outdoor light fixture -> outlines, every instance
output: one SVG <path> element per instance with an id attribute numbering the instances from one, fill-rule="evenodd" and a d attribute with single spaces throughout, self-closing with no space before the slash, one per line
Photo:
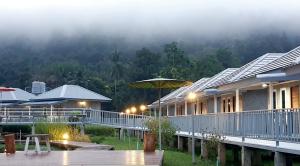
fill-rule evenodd
<path id="1" fill-rule="evenodd" d="M 69 134 L 68 133 L 64 133 L 62 137 L 64 140 L 68 140 L 69 138 Z"/>
<path id="2" fill-rule="evenodd" d="M 131 113 L 134 113 L 132 114 L 136 113 L 137 110 L 136 107 L 132 106 L 134 107 L 131 107 Z"/>
<path id="3" fill-rule="evenodd" d="M 123 115 L 124 113 L 125 112 L 120 112 L 120 115 Z"/>
<path id="4" fill-rule="evenodd" d="M 192 100 L 192 101 L 196 99 L 197 96 L 196 93 L 190 92 L 192 93 L 189 93 L 187 98 L 190 100 Z"/>
<path id="5" fill-rule="evenodd" d="M 147 108 L 145 105 L 141 105 L 140 108 L 140 109 L 143 113 Z"/>
<path id="6" fill-rule="evenodd" d="M 85 107 L 86 106 L 86 102 L 84 101 L 80 101 L 79 104 L 81 107 Z"/>
<path id="7" fill-rule="evenodd" d="M 126 114 L 130 114 L 130 109 L 126 109 L 125 112 Z"/>
<path id="8" fill-rule="evenodd" d="M 268 84 L 264 83 L 262 85 L 263 88 L 267 88 L 268 86 Z"/>

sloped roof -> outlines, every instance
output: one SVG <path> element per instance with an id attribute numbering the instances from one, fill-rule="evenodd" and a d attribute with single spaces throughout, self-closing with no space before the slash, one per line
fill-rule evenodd
<path id="1" fill-rule="evenodd" d="M 285 53 L 279 58 L 275 60 L 267 65 L 266 65 L 258 70 L 257 70 L 255 74 L 259 74 L 274 70 L 282 68 L 291 67 L 291 66 L 299 64 L 297 61 L 299 60 L 300 56 L 300 46 L 299 46 L 294 49 L 286 53 Z"/>
<path id="2" fill-rule="evenodd" d="M 226 69 L 219 73 L 215 75 L 211 78 L 203 85 L 199 87 L 194 91 L 197 92 L 198 92 L 203 90 L 207 88 L 215 87 L 217 83 L 221 80 L 222 80 L 228 76 L 229 75 L 238 70 L 240 68 L 230 68 Z"/>
<path id="3" fill-rule="evenodd" d="M 89 90 L 80 86 L 76 85 L 64 85 L 46 92 L 37 96 L 38 97 L 33 98 L 33 100 L 45 100 L 64 99 L 72 99 L 91 100 L 108 101 L 112 100 L 111 99 L 102 95 Z"/>
<path id="4" fill-rule="evenodd" d="M 29 101 L 30 99 L 35 97 L 36 96 L 19 88 L 15 88 L 14 87 L 15 91 L 6 92 L 2 92 L 2 98 L 0 98 L 1 101 L 4 102 L 16 102 Z"/>
<path id="5" fill-rule="evenodd" d="M 271 63 L 275 60 L 283 56 L 285 54 L 283 53 L 268 53 L 261 56 L 250 62 L 241 67 L 240 68 L 229 75 L 217 81 L 212 85 L 215 86 L 219 86 L 225 84 L 226 84 L 244 79 L 255 76 L 257 74 L 259 74 L 259 70 L 263 67 Z"/>
<path id="6" fill-rule="evenodd" d="M 183 91 L 182 92 L 177 94 L 177 97 L 186 95 L 190 92 L 193 92 L 200 87 L 204 85 L 205 85 L 206 82 L 210 80 L 210 78 L 201 78 L 201 79 L 192 84 L 191 86 L 187 88 Z"/>

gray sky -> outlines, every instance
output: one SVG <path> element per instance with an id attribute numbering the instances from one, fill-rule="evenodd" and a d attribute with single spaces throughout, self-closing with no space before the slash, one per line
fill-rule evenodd
<path id="1" fill-rule="evenodd" d="M 171 36 L 182 37 L 206 37 L 210 38 L 219 37 L 229 37 L 227 36 L 240 37 L 255 31 L 269 32 L 276 31 L 281 31 L 300 34 L 300 1 L 294 0 L 188 0 L 85 0 L 0 0 L 0 35 L 16 36 L 17 35 L 24 35 L 35 38 L 43 38 L 48 37 L 57 32 L 70 36 L 82 33 L 101 34 L 116 36 L 147 38 Z"/>

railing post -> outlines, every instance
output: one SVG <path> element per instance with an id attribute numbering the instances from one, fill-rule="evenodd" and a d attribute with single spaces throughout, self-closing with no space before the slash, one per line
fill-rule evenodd
<path id="1" fill-rule="evenodd" d="M 279 111 L 274 111 L 275 118 L 274 121 L 275 125 L 273 126 L 275 127 L 274 130 L 275 131 L 274 134 L 274 138 L 276 142 L 276 146 L 279 146 L 279 137 L 280 131 L 279 116 Z"/>

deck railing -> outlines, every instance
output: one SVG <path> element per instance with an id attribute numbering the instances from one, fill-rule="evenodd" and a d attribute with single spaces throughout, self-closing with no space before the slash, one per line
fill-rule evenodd
<path id="1" fill-rule="evenodd" d="M 264 110 L 248 111 L 229 113 L 208 114 L 202 115 L 195 115 L 194 117 L 195 133 L 216 133 L 220 135 L 262 139 L 282 141 L 300 142 L 300 109 L 278 109 L 276 110 Z M 86 123 L 106 125 L 117 127 L 133 128 L 138 129 L 145 129 L 145 122 L 152 117 L 129 114 L 124 114 L 116 112 L 89 109 L 73 108 L 68 109 L 52 108 L 2 108 L 0 111 L 0 124 L 11 123 L 26 123 L 49 122 L 78 123 Z M 177 128 L 177 131 L 187 132 L 191 133 L 192 129 L 192 124 L 191 115 L 186 116 L 178 116 L 168 117 L 173 125 Z"/>
<path id="2" fill-rule="evenodd" d="M 202 115 L 195 115 L 194 117 L 195 133 L 216 133 L 220 135 L 241 137 L 273 140 L 280 141 L 285 141 L 300 142 L 300 113 L 299 109 L 279 109 L 275 110 L 262 110 L 227 113 L 210 114 Z M 188 132 L 192 132 L 192 126 L 191 115 L 187 116 L 183 116 L 169 117 L 172 124 L 176 127 L 178 131 Z"/>

